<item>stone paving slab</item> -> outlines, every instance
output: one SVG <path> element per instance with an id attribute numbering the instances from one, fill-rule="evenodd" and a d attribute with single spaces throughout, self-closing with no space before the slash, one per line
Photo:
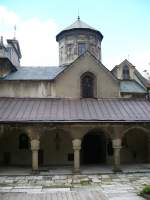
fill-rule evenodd
<path id="1" fill-rule="evenodd" d="M 18 193 L 8 193 L 0 194 L 0 200 L 29 200 L 27 199 L 32 200 L 97 200 L 107 200 L 107 199 L 103 194 L 102 195 L 100 190 L 100 192 L 90 191 L 92 192 L 88 191 L 90 192 L 62 192 L 46 193 L 36 194 Z"/>
<path id="2" fill-rule="evenodd" d="M 21 197 L 17 195 L 23 194 L 21 200 L 28 199 L 40 199 L 37 194 L 44 195 L 40 197 L 49 200 L 60 200 L 58 199 L 66 200 L 64 199 L 71 200 L 88 200 L 92 199 L 97 200 L 101 199 L 118 200 L 122 199 L 123 200 L 142 200 L 143 198 L 137 195 L 141 190 L 145 184 L 150 184 L 150 173 L 134 173 L 130 174 L 118 174 L 96 175 L 69 175 L 43 176 L 39 175 L 31 176 L 0 176 L 0 200 L 6 199 L 9 200 L 12 194 L 12 198 L 11 200 L 15 199 L 16 200 Z M 50 194 L 52 196 L 46 196 Z"/>

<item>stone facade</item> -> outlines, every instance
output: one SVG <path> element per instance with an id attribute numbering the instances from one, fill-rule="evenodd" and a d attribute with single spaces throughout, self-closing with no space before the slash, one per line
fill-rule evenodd
<path id="1" fill-rule="evenodd" d="M 12 64 L 16 66 L 20 66 L 20 60 L 22 56 L 21 55 L 20 49 L 18 41 L 14 38 L 15 39 L 11 39 L 7 40 L 7 45 L 4 45 L 3 41 L 3 37 L 1 37 L 0 46 L 0 58 L 3 58 L 4 57 L 9 59 L 12 63 Z"/>
<path id="2" fill-rule="evenodd" d="M 27 119 L 20 123 L 15 123 L 11 124 L 8 119 L 9 113 L 3 113 L 6 119 L 5 123 L 0 123 L 0 165 L 21 165 L 26 166 L 31 165 L 33 171 L 38 171 L 39 167 L 62 165 L 72 165 L 74 173 L 80 173 L 80 165 L 88 165 L 92 164 L 101 165 L 111 165 L 114 171 L 121 171 L 121 163 L 146 163 L 150 162 L 150 125 L 141 121 L 136 123 L 121 123 L 115 121 L 109 122 L 105 121 L 101 122 L 96 121 L 84 122 L 80 121 L 70 123 L 65 121 L 57 122 L 52 121 L 47 123 L 38 121 L 34 122 Z M 127 61 L 125 61 L 110 71 L 101 63 L 101 42 L 103 37 L 101 33 L 85 24 L 81 23 L 79 18 L 71 28 L 64 30 L 58 34 L 56 38 L 59 43 L 59 51 L 60 65 L 67 65 L 56 77 L 50 80 L 44 79 L 29 79 L 25 80 L 24 77 L 16 80 L 12 79 L 7 80 L 4 77 L 18 70 L 19 64 L 15 63 L 11 60 L 8 61 L 12 63 L 1 62 L 0 75 L 1 75 L 0 86 L 0 97 L 17 98 L 33 98 L 33 103 L 35 98 L 54 98 L 70 99 L 91 98 L 96 99 L 115 98 L 119 98 L 123 97 L 120 91 L 120 80 L 123 80 L 123 71 L 124 65 L 128 66 L 130 76 L 128 81 L 135 81 L 147 89 L 143 82 L 135 72 L 135 67 Z M 92 82 L 93 96 L 84 97 L 82 93 L 82 78 L 87 74 L 87 90 Z M 144 92 L 140 94 L 142 98 L 145 98 L 146 94 Z M 18 48 L 17 42 L 13 48 Z M 36 105 L 39 110 L 41 105 Z M 134 97 L 130 93 L 128 97 Z M 15 115 L 19 114 L 16 109 Z M 81 49 L 78 48 L 81 43 Z M 7 102 L 3 106 L 7 106 Z M 32 114 L 32 107 L 30 111 Z M 20 107 L 21 110 L 25 109 Z M 96 108 L 94 108 L 96 113 Z"/>

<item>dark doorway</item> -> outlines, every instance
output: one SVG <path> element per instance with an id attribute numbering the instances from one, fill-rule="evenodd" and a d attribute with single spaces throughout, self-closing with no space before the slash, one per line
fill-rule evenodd
<path id="1" fill-rule="evenodd" d="M 106 159 L 106 139 L 104 134 L 87 134 L 84 138 L 82 144 L 82 158 L 83 164 L 94 164 L 105 163 Z"/>
<path id="2" fill-rule="evenodd" d="M 42 166 L 44 161 L 44 153 L 42 149 L 40 149 L 38 155 L 39 166 Z"/>
<path id="3" fill-rule="evenodd" d="M 11 156 L 10 152 L 4 152 L 3 157 L 3 161 L 4 165 L 10 165 L 11 161 Z"/>

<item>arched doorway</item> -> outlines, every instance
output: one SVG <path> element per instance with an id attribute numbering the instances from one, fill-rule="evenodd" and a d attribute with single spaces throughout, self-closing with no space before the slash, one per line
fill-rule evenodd
<path id="1" fill-rule="evenodd" d="M 148 133 L 141 129 L 130 129 L 124 136 L 122 142 L 121 158 L 121 162 L 124 163 L 129 163 L 127 164 L 134 163 L 147 163 L 148 161 Z"/>
<path id="2" fill-rule="evenodd" d="M 106 161 L 106 150 L 107 152 L 106 145 L 106 138 L 104 133 L 93 132 L 89 132 L 91 133 L 86 134 L 83 139 L 82 144 L 81 157 L 83 165 L 84 164 L 96 164 L 105 163 Z"/>

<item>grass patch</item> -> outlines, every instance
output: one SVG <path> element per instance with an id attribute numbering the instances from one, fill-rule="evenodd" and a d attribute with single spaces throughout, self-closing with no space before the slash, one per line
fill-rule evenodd
<path id="1" fill-rule="evenodd" d="M 80 180 L 80 184 L 83 186 L 89 185 L 90 184 L 90 180 L 85 181 L 85 180 L 81 181 Z"/>
<path id="2" fill-rule="evenodd" d="M 145 185 L 141 192 L 140 191 L 140 195 L 149 194 L 150 196 L 150 185 Z"/>
<path id="3" fill-rule="evenodd" d="M 44 188 L 53 188 L 51 189 L 58 188 L 70 188 L 70 186 L 68 185 L 56 185 L 58 184 L 54 185 L 55 184 L 52 185 L 44 186 Z"/>
<path id="4" fill-rule="evenodd" d="M 144 199 L 149 200 L 150 200 L 150 185 L 145 185 L 141 192 L 140 193 L 140 197 L 141 195 Z"/>

